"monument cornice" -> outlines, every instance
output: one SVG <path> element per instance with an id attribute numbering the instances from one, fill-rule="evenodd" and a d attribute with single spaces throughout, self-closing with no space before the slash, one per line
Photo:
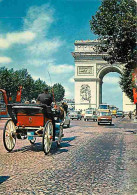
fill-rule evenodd
<path id="1" fill-rule="evenodd" d="M 85 41 L 81 40 L 76 40 L 74 44 L 74 45 L 78 46 L 76 45 L 91 45 L 95 46 L 98 42 L 98 40 L 83 40 Z"/>
<path id="2" fill-rule="evenodd" d="M 84 60 L 103 60 L 103 57 L 108 55 L 104 54 L 97 54 L 93 52 L 72 52 L 72 56 L 74 57 L 75 61 L 77 61 L 81 60 L 79 61 Z"/>
<path id="3" fill-rule="evenodd" d="M 86 55 L 87 56 L 92 56 L 90 55 L 95 56 L 99 56 L 103 57 L 108 55 L 106 53 L 98 54 L 96 52 L 86 51 L 77 51 L 75 52 L 71 52 L 73 57 Z"/>
<path id="4" fill-rule="evenodd" d="M 92 81 L 97 82 L 95 81 L 100 82 L 101 81 L 100 78 L 74 78 L 74 81 L 79 82 L 90 82 Z"/>

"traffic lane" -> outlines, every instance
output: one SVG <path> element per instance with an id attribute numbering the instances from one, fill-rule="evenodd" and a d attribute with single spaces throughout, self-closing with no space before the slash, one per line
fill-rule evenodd
<path id="1" fill-rule="evenodd" d="M 54 142 L 50 155 L 46 156 L 44 154 L 41 150 L 41 143 L 37 142 L 36 146 L 30 147 L 27 140 L 22 141 L 18 140 L 21 146 L 12 153 L 7 153 L 3 151 L 1 166 L 2 167 L 0 175 L 5 175 L 10 178 L 1 184 L 3 190 L 20 194 L 26 194 L 35 192 L 37 194 L 41 193 L 52 194 L 64 194 L 64 192 L 70 194 L 87 193 L 93 191 L 95 194 L 100 193 L 107 194 L 107 190 L 109 194 L 115 190 L 115 193 L 122 193 L 121 180 L 126 184 L 128 183 L 125 174 L 121 173 L 121 171 L 125 172 L 125 148 L 123 131 L 117 129 L 110 129 L 109 126 L 99 126 L 95 123 L 90 123 L 79 121 L 73 121 L 71 126 L 72 127 L 64 130 L 65 136 L 62 143 L 62 147 L 58 150 Z M 135 145 L 133 149 L 130 143 L 131 150 L 135 149 Z M 121 191 L 116 191 L 117 186 Z M 119 166 L 121 170 L 117 170 Z M 111 181 L 108 186 L 108 181 Z M 128 141 L 130 140 L 128 134 Z M 93 128 L 92 125 L 96 125 Z M 107 178 L 113 178 L 111 180 Z"/>

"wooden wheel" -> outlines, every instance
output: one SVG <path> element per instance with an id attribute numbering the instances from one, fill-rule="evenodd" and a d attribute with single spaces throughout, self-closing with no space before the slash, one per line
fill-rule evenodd
<path id="1" fill-rule="evenodd" d="M 51 121 L 47 121 L 47 122 L 44 129 L 43 134 L 43 149 L 45 154 L 48 154 L 51 148 L 53 136 L 53 126 Z"/>
<path id="2" fill-rule="evenodd" d="M 9 119 L 6 123 L 4 127 L 3 136 L 3 142 L 6 150 L 10 152 L 12 151 L 15 145 L 16 141 L 16 129 L 14 124 L 12 120 L 13 119 Z"/>
<path id="3" fill-rule="evenodd" d="M 60 146 L 63 134 L 63 125 L 60 125 L 60 129 L 58 138 L 57 142 L 57 146 Z"/>

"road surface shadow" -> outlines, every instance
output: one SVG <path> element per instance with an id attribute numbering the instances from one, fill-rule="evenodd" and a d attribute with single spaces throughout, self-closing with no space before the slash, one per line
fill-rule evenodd
<path id="1" fill-rule="evenodd" d="M 10 176 L 0 176 L 0 184 L 1 184 L 10 178 Z"/>
<path id="2" fill-rule="evenodd" d="M 52 144 L 52 147 L 50 153 L 53 154 L 57 154 L 61 153 L 68 152 L 68 149 L 65 148 L 68 147 L 66 148 L 73 146 L 69 143 L 74 140 L 75 140 L 77 136 L 75 136 L 71 137 L 63 138 L 61 143 L 59 147 L 57 145 L 55 142 Z"/>
<path id="3" fill-rule="evenodd" d="M 124 132 L 130 133 L 137 134 L 137 130 L 127 130 Z"/>
<path id="4" fill-rule="evenodd" d="M 112 124 L 99 124 L 99 126 L 104 126 L 109 127 L 107 126 L 111 127 L 114 127 L 116 125 Z"/>
<path id="5" fill-rule="evenodd" d="M 18 149 L 13 150 L 11 153 L 20 152 L 25 153 L 23 152 L 29 151 L 33 151 L 38 152 L 42 151 L 42 143 L 41 142 L 37 142 L 34 144 L 25 146 Z"/>
<path id="6" fill-rule="evenodd" d="M 75 140 L 77 136 L 74 136 L 72 137 L 63 138 L 59 149 L 57 146 L 56 141 L 52 143 L 51 152 L 51 154 L 53 149 L 54 153 L 53 151 L 54 154 L 56 150 L 57 151 L 61 149 L 60 153 L 61 152 L 65 152 L 69 150 L 63 149 L 63 148 L 72 146 L 68 143 L 74 140 L 74 138 Z M 37 142 L 34 144 L 29 145 L 19 148 L 20 149 L 16 149 L 12 151 L 11 152 L 11 153 L 20 152 L 25 153 L 23 152 L 30 151 L 39 152 L 43 151 L 42 147 L 42 143 L 41 142 Z"/>

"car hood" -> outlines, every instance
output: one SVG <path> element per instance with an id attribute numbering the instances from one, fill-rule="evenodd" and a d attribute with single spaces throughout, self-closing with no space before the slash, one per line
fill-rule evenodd
<path id="1" fill-rule="evenodd" d="M 110 116 L 99 116 L 98 119 L 112 119 L 112 117 Z"/>

